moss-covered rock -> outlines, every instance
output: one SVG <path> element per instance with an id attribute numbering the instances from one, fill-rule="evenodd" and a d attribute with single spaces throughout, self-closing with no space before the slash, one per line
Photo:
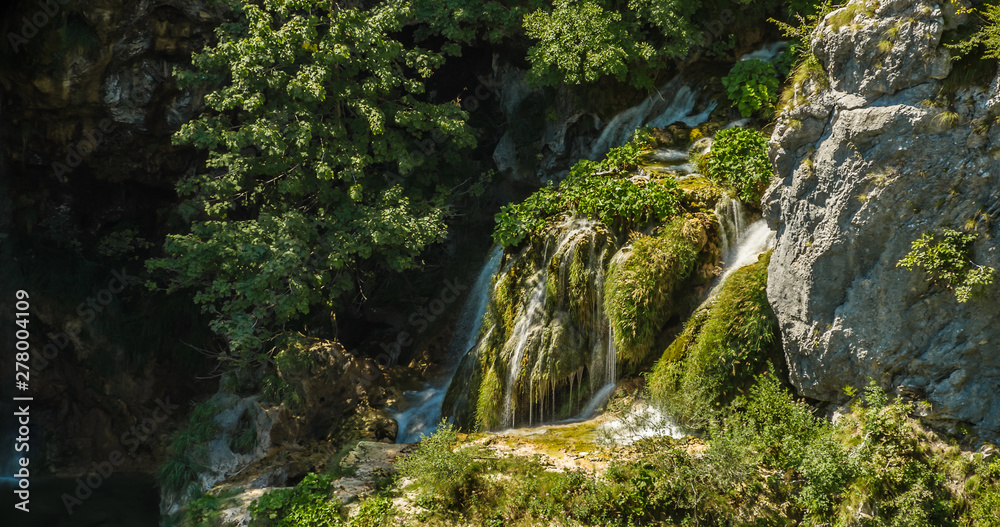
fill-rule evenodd
<path id="1" fill-rule="evenodd" d="M 642 363 L 651 349 L 656 337 L 670 318 L 681 314 L 682 304 L 680 297 L 690 292 L 685 286 L 695 270 L 699 254 L 707 244 L 713 219 L 700 213 L 678 218 L 659 228 L 657 234 L 650 236 L 639 236 L 633 239 L 631 254 L 623 263 L 610 269 L 605 288 L 604 307 L 611 326 L 619 360 L 632 367 Z"/>
<path id="2" fill-rule="evenodd" d="M 655 402 L 667 407 L 683 421 L 687 420 L 699 404 L 713 405 L 729 401 L 751 384 L 756 375 L 768 369 L 785 370 L 778 325 L 766 296 L 767 266 L 771 257 L 769 252 L 761 256 L 757 263 L 735 271 L 728 277 L 717 297 L 689 318 L 683 331 L 665 351 L 648 378 L 648 387 Z"/>

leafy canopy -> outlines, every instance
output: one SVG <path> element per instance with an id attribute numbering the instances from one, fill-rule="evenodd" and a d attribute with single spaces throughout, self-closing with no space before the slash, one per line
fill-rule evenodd
<path id="1" fill-rule="evenodd" d="M 195 301 L 215 317 L 211 325 L 238 352 L 259 350 L 282 326 L 320 306 L 330 309 L 343 294 L 352 289 L 362 266 L 399 271 L 418 265 L 420 250 L 444 236 L 443 192 L 435 191 L 434 158 L 417 165 L 420 157 L 407 154 L 431 140 L 446 159 L 458 160 L 453 150 L 475 144 L 464 122 L 466 115 L 455 103 L 431 104 L 422 98 L 423 82 L 444 60 L 441 54 L 416 47 L 408 48 L 392 37 L 409 17 L 407 6 L 383 5 L 367 9 L 342 9 L 330 1 L 268 0 L 234 5 L 237 20 L 217 29 L 218 43 L 193 56 L 194 70 L 178 74 L 182 85 L 210 83 L 219 87 L 204 99 L 209 110 L 177 131 L 174 142 L 207 151 L 207 170 L 179 181 L 178 192 L 190 200 L 185 207 L 194 218 L 188 233 L 170 236 L 165 245 L 166 257 L 148 262 L 149 269 L 169 272 L 168 289 L 196 288 Z M 382 175 L 392 170 L 408 176 L 391 186 Z"/>
<path id="2" fill-rule="evenodd" d="M 593 83 L 603 76 L 612 76 L 621 82 L 627 80 L 634 86 L 652 89 L 655 73 L 664 67 L 666 60 L 685 57 L 693 45 L 701 43 L 703 35 L 691 18 L 700 6 L 701 1 L 659 0 L 630 0 L 626 5 L 610 6 L 598 0 L 555 0 L 550 11 L 538 9 L 524 17 L 524 27 L 528 36 L 539 41 L 527 53 L 532 66 L 529 79 L 537 84 L 556 86 L 563 82 L 574 84 Z"/>

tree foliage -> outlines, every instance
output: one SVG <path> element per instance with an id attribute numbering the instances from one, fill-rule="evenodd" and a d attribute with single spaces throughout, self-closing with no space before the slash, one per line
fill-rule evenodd
<path id="1" fill-rule="evenodd" d="M 354 285 L 362 265 L 397 271 L 417 266 L 422 248 L 443 238 L 443 194 L 435 189 L 434 160 L 411 155 L 420 142 L 432 141 L 446 157 L 475 142 L 464 122 L 466 115 L 455 103 L 433 104 L 423 99 L 423 80 L 445 60 L 441 54 L 416 47 L 408 48 L 392 37 L 410 15 L 406 6 L 383 5 L 367 9 L 343 9 L 329 1 L 269 0 L 235 5 L 236 20 L 217 29 L 218 43 L 193 56 L 194 70 L 178 74 L 181 84 L 212 83 L 219 87 L 205 98 L 208 111 L 179 130 L 173 141 L 207 151 L 207 169 L 179 182 L 178 193 L 189 198 L 186 208 L 194 217 L 188 233 L 170 236 L 165 245 L 166 257 L 149 262 L 150 269 L 169 272 L 168 289 L 195 287 L 196 302 L 215 317 L 211 328 L 227 337 L 234 351 L 258 350 L 283 325 L 323 305 L 327 310 Z M 383 175 L 391 170 L 407 176 L 392 184 Z"/>
<path id="2" fill-rule="evenodd" d="M 639 87 L 651 88 L 656 71 L 663 68 L 666 60 L 684 58 L 692 47 L 702 41 L 702 32 L 691 19 L 700 6 L 701 1 L 685 2 L 677 0 L 631 0 L 625 5 L 609 4 L 598 0 L 555 0 L 550 11 L 538 9 L 524 17 L 524 26 L 528 36 L 539 41 L 529 50 L 528 58 L 532 65 L 530 80 L 538 84 L 557 85 L 563 82 L 572 84 L 591 83 L 603 76 L 611 76 Z"/>

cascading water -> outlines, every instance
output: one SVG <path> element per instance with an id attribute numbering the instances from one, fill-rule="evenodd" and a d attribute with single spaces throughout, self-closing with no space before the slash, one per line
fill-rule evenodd
<path id="1" fill-rule="evenodd" d="M 509 362 L 510 368 L 506 382 L 505 395 L 503 406 L 503 422 L 505 427 L 511 427 L 515 421 L 515 417 L 512 405 L 513 395 L 517 379 L 520 373 L 528 340 L 544 305 L 547 273 L 541 272 L 532 279 L 534 283 L 528 302 L 525 307 L 525 313 L 514 327 L 511 337 L 515 343 Z"/>
<path id="2" fill-rule="evenodd" d="M 490 295 L 492 280 L 499 268 L 503 253 L 502 247 L 494 247 L 491 252 L 465 302 L 461 316 L 453 337 L 447 362 L 453 365 L 446 376 L 432 382 L 423 390 L 404 393 L 406 408 L 394 415 L 398 425 L 397 443 L 409 443 L 419 440 L 422 435 L 433 433 L 442 418 L 442 406 L 447 389 L 455 373 L 459 361 L 477 342 Z"/>
<path id="3" fill-rule="evenodd" d="M 529 280 L 531 291 L 507 342 L 513 344 L 508 361 L 509 369 L 505 385 L 502 415 L 502 423 L 505 428 L 512 427 L 518 422 L 514 402 L 517 391 L 517 382 L 521 373 L 529 340 L 536 335 L 542 326 L 540 322 L 543 316 L 548 293 L 546 286 L 549 279 L 549 266 L 546 265 Z M 584 235 L 593 231 L 596 222 L 588 218 L 571 217 L 557 228 L 563 233 L 551 248 L 547 245 L 544 251 L 544 258 L 547 262 L 556 255 L 572 254 Z M 529 377 L 528 397 L 533 397 L 536 388 L 533 383 L 533 378 Z M 529 424 L 534 420 L 533 405 L 529 404 Z M 560 276 L 565 276 L 567 268 L 561 268 Z M 563 266 L 569 266 L 569 260 L 563 258 Z"/>
<path id="4" fill-rule="evenodd" d="M 744 232 L 747 214 L 742 202 L 727 195 L 719 199 L 714 211 L 719 223 L 720 233 L 719 237 L 722 261 L 726 266 L 731 259 L 730 249 L 737 246 Z"/>
<path id="5" fill-rule="evenodd" d="M 775 240 L 775 232 L 771 231 L 763 219 L 759 219 L 751 224 L 742 231 L 738 231 L 737 239 L 739 243 L 728 253 L 728 260 L 724 261 L 723 271 L 709 294 L 709 299 L 713 298 L 720 291 L 727 278 L 736 270 L 756 262 L 759 256 L 772 247 Z"/>
<path id="6" fill-rule="evenodd" d="M 597 159 L 604 155 L 612 148 L 625 144 L 635 130 L 645 125 L 651 127 L 663 127 L 676 122 L 682 122 L 689 126 L 696 126 L 705 121 L 718 104 L 712 102 L 700 112 L 695 113 L 698 92 L 686 85 L 682 76 L 678 75 L 663 86 L 654 94 L 648 97 L 640 103 L 616 115 L 605 127 L 591 149 L 590 159 Z M 673 98 L 668 101 L 663 94 Z"/>

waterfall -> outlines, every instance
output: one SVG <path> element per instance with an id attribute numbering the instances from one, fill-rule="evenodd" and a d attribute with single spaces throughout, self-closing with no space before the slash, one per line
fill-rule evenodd
<path id="1" fill-rule="evenodd" d="M 738 243 L 726 253 L 722 272 L 709 293 L 706 302 L 710 302 L 722 289 L 727 278 L 736 270 L 756 262 L 758 257 L 773 246 L 775 239 L 775 232 L 771 231 L 763 219 L 759 219 L 743 230 L 737 232 L 736 238 Z M 723 233 L 720 233 L 720 238 L 723 238 Z"/>
<path id="2" fill-rule="evenodd" d="M 663 127 L 676 122 L 682 122 L 688 126 L 697 126 L 705 121 L 718 104 L 713 101 L 699 113 L 695 113 L 698 92 L 685 85 L 683 77 L 678 75 L 664 85 L 655 93 L 638 104 L 619 113 L 605 126 L 601 134 L 592 146 L 589 158 L 595 160 L 606 154 L 612 148 L 625 144 L 635 130 L 645 125 L 652 127 Z M 670 100 L 663 98 L 665 93 Z"/>
<path id="3" fill-rule="evenodd" d="M 748 265 L 755 263 L 760 255 L 766 251 L 773 245 L 775 238 L 775 233 L 771 231 L 764 220 L 759 219 L 744 230 L 738 238 L 739 242 L 729 256 L 729 261 L 725 262 L 723 272 L 719 277 L 716 289 L 720 287 L 732 272 Z"/>
<path id="4" fill-rule="evenodd" d="M 730 249 L 738 245 L 745 230 L 747 213 L 741 201 L 726 195 L 719 199 L 714 211 L 718 221 L 720 232 L 719 237 L 721 253 L 721 258 L 724 264 L 728 264 L 731 259 Z"/>
<path id="5" fill-rule="evenodd" d="M 789 43 L 782 41 L 778 41 L 763 46 L 758 50 L 744 54 L 739 58 L 738 62 L 757 59 L 767 62 L 771 62 L 787 49 Z"/>
<path id="6" fill-rule="evenodd" d="M 508 363 L 510 368 L 504 392 L 503 419 L 503 427 L 512 427 L 515 421 L 515 417 L 512 405 L 513 395 L 516 389 L 516 382 L 521 370 L 524 357 L 524 353 L 530 334 L 536 326 L 536 320 L 542 312 L 544 307 L 547 273 L 544 269 L 533 277 L 534 284 L 523 314 L 513 329 L 511 339 L 516 343 Z M 533 389 L 532 385 L 529 390 Z"/>
<path id="7" fill-rule="evenodd" d="M 512 348 L 507 363 L 509 368 L 504 390 L 504 397 L 502 415 L 503 427 L 508 428 L 515 426 L 517 418 L 513 402 L 515 396 L 519 393 L 517 382 L 521 374 L 526 350 L 530 340 L 541 328 L 547 296 L 546 285 L 549 278 L 549 266 L 545 265 L 530 278 L 531 289 L 527 302 L 518 318 L 504 348 Z M 547 262 L 557 255 L 573 254 L 583 235 L 593 231 L 596 221 L 586 218 L 573 217 L 566 220 L 557 228 L 563 232 L 551 249 L 547 241 L 542 259 Z M 535 392 L 533 381 L 529 376 L 529 421 L 534 421 L 530 400 Z M 567 268 L 570 264 L 569 258 L 563 258 L 560 268 L 560 276 L 565 276 Z M 554 384 L 550 387 L 541 387 L 555 389 Z M 553 413 L 555 412 L 553 395 Z"/>
<path id="8" fill-rule="evenodd" d="M 491 251 L 488 259 L 482 268 L 463 306 L 461 315 L 453 336 L 447 360 L 449 364 L 448 375 L 430 382 L 424 390 L 403 392 L 407 408 L 393 415 L 398 423 L 397 443 L 409 443 L 419 440 L 421 436 L 434 432 L 442 417 L 442 406 L 447 388 L 455 374 L 460 360 L 477 342 L 490 295 L 493 277 L 499 269 L 503 253 L 502 247 L 495 246 Z"/>

